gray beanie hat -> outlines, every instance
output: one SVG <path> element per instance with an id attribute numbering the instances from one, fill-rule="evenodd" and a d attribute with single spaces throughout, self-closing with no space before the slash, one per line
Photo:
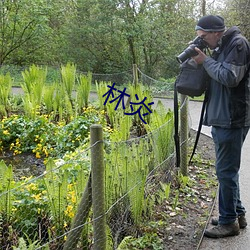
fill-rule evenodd
<path id="1" fill-rule="evenodd" d="M 195 30 L 202 30 L 208 32 L 218 32 L 223 31 L 225 30 L 224 19 L 220 16 L 216 15 L 209 15 L 201 17 L 197 24 L 195 28 Z"/>

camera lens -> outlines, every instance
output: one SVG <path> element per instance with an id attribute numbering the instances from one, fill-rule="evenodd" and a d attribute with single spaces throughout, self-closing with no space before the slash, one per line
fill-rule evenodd
<path id="1" fill-rule="evenodd" d="M 189 47 L 184 50 L 181 54 L 176 57 L 178 62 L 181 63 L 182 63 L 188 59 L 189 58 L 194 56 L 198 54 L 195 50 L 196 45 L 195 44 L 191 44 Z"/>

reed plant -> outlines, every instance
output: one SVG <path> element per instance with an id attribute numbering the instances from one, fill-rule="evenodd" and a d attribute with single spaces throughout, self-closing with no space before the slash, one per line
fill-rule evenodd
<path id="1" fill-rule="evenodd" d="M 90 72 L 88 72 L 87 75 L 85 75 L 81 74 L 78 79 L 78 83 L 76 100 L 77 106 L 80 112 L 84 107 L 86 108 L 88 107 L 89 97 L 91 88 L 92 78 L 92 73 Z"/>
<path id="2" fill-rule="evenodd" d="M 141 109 L 140 112 L 143 117 L 143 114 L 149 113 L 149 115 L 146 115 L 142 118 L 145 119 L 145 122 L 148 123 L 150 122 L 150 113 L 146 107 L 147 106 L 152 112 L 152 107 L 151 107 L 146 104 L 154 102 L 153 101 L 153 97 L 152 94 L 149 89 L 148 89 L 144 86 L 142 84 L 138 84 L 134 85 L 133 84 L 129 84 L 129 87 L 128 87 L 130 95 L 129 101 L 131 102 L 138 103 L 144 100 L 145 97 L 145 101 L 143 106 L 142 103 L 139 107 L 139 105 L 134 106 L 134 107 L 137 111 L 141 105 Z M 137 114 L 133 116 L 136 124 L 140 124 L 141 123 L 141 119 L 139 116 L 139 114 Z M 130 105 L 130 103 L 127 104 Z"/>
<path id="3" fill-rule="evenodd" d="M 14 198 L 12 193 L 9 191 L 13 188 L 14 184 L 14 179 L 12 167 L 11 165 L 7 166 L 6 165 L 2 159 L 0 162 L 0 214 L 3 215 L 4 215 L 5 220 L 8 224 L 12 215 L 12 210 Z"/>
<path id="4" fill-rule="evenodd" d="M 9 109 L 9 98 L 11 91 L 12 84 L 12 80 L 10 74 L 8 73 L 5 75 L 0 75 L 0 115 L 7 116 Z"/>
<path id="5" fill-rule="evenodd" d="M 50 158 L 46 165 L 46 177 L 43 179 L 45 187 L 47 192 L 48 198 L 48 203 L 53 222 L 55 227 L 54 232 L 58 236 L 64 233 L 65 213 L 67 209 L 67 204 L 68 182 L 68 177 L 65 171 L 63 174 L 60 170 L 56 170 L 56 166 L 53 160 L 51 159 Z"/>
<path id="6" fill-rule="evenodd" d="M 115 114 L 113 118 L 113 125 L 114 129 L 110 136 L 111 141 L 114 142 L 125 141 L 130 139 L 131 134 L 131 130 L 133 119 L 133 117 L 128 115 L 124 115 L 123 110 L 120 108 L 115 111 Z"/>
<path id="7" fill-rule="evenodd" d="M 107 121 L 109 125 L 113 128 L 114 128 L 115 117 L 117 116 L 117 113 L 115 109 L 116 107 L 116 102 L 114 102 L 110 103 L 111 100 L 117 97 L 117 92 L 113 91 L 113 96 L 111 95 L 109 99 L 107 95 L 105 97 L 105 94 L 111 89 L 107 87 L 112 85 L 111 82 L 103 82 L 97 83 L 96 81 L 96 87 L 99 103 L 100 108 L 101 110 L 105 110 L 106 114 Z M 105 105 L 104 105 L 106 98 L 108 98 Z"/>
<path id="8" fill-rule="evenodd" d="M 47 88 L 44 89 L 44 93 L 43 100 L 45 107 L 47 115 L 48 114 L 50 114 L 53 110 L 54 97 L 55 93 L 56 84 L 55 83 L 53 84 L 45 87 Z"/>
<path id="9" fill-rule="evenodd" d="M 72 103 L 70 100 L 70 98 L 66 93 L 64 88 L 61 84 L 57 83 L 55 83 L 55 88 L 53 100 L 53 115 L 55 120 L 58 121 L 66 120 L 68 122 L 72 120 L 74 115 Z"/>
<path id="10" fill-rule="evenodd" d="M 158 101 L 157 105 L 155 109 L 150 116 L 150 123 L 145 125 L 148 134 L 150 134 L 151 141 L 153 148 L 156 162 L 160 163 L 167 159 L 173 151 L 174 145 L 173 136 L 174 125 L 173 112 L 165 108 L 161 101 Z"/>
<path id="11" fill-rule="evenodd" d="M 35 118 L 36 114 L 40 112 L 41 102 L 42 104 L 43 92 L 46 81 L 47 72 L 47 68 L 42 68 L 35 65 L 32 65 L 29 69 L 22 72 L 23 80 L 25 80 L 21 84 L 21 86 L 24 92 L 23 103 L 24 101 L 24 110 L 26 114 L 30 117 Z"/>
<path id="12" fill-rule="evenodd" d="M 67 186 L 67 182 L 65 177 L 59 178 L 59 170 L 55 170 L 56 166 L 53 160 L 49 159 L 46 165 L 46 178 L 44 178 L 44 181 L 46 189 L 50 203 L 50 208 L 54 218 L 59 218 L 59 223 L 60 221 L 60 217 L 62 217 L 63 211 L 64 211 L 66 206 Z M 61 184 L 63 183 L 64 185 Z"/>
<path id="13" fill-rule="evenodd" d="M 99 104 L 99 108 L 102 110 L 106 110 L 107 109 L 105 105 L 104 104 L 105 98 L 104 100 L 103 95 L 105 95 L 108 91 L 109 90 L 107 86 L 109 84 L 111 84 L 111 82 L 103 82 L 105 81 L 97 82 L 96 80 L 96 89 L 98 97 Z"/>
<path id="14" fill-rule="evenodd" d="M 108 209 L 114 203 L 122 197 L 127 196 L 122 201 L 126 203 L 125 206 L 127 211 L 130 211 L 136 224 L 138 225 L 142 218 L 142 214 L 145 208 L 144 203 L 144 191 L 146 180 L 148 173 L 148 167 L 152 157 L 151 153 L 149 151 L 148 140 L 140 138 L 139 140 L 124 141 L 116 142 L 111 142 L 111 154 L 108 153 L 106 156 L 106 186 L 106 200 Z"/>
<path id="15" fill-rule="evenodd" d="M 62 85 L 66 92 L 67 96 L 68 96 L 70 101 L 72 102 L 72 93 L 74 89 L 76 80 L 76 65 L 75 65 L 71 63 L 67 63 L 66 66 L 61 66 L 61 75 Z"/>

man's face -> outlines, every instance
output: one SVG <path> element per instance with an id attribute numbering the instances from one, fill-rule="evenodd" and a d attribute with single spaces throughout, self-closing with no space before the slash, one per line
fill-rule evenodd
<path id="1" fill-rule="evenodd" d="M 197 30 L 196 32 L 198 36 L 202 38 L 207 43 L 209 48 L 211 49 L 215 49 L 218 45 L 219 39 L 220 41 L 221 33 L 222 32 L 208 32 L 201 30 Z"/>

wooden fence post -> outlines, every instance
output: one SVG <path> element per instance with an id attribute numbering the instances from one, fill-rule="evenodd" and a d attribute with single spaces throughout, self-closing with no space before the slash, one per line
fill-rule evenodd
<path id="1" fill-rule="evenodd" d="M 181 93 L 180 98 L 181 96 L 181 100 L 180 107 L 181 105 L 180 114 L 180 146 L 181 144 L 180 151 L 180 164 L 181 174 L 185 176 L 187 176 L 188 172 L 188 98 L 186 95 L 182 95 Z"/>
<path id="2" fill-rule="evenodd" d="M 104 174 L 104 155 L 103 138 L 103 134 L 102 125 L 96 124 L 91 126 L 90 130 L 91 144 L 91 157 L 92 193 L 93 217 L 93 231 L 94 237 L 93 250 L 106 250 L 106 227 L 105 204 L 105 194 L 104 189 L 105 191 Z"/>
<path id="3" fill-rule="evenodd" d="M 138 84 L 138 74 L 137 65 L 135 64 L 133 64 L 133 82 L 135 86 Z"/>

